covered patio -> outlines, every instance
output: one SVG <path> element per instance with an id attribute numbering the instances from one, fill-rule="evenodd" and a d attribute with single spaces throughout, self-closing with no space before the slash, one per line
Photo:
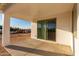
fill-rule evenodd
<path id="1" fill-rule="evenodd" d="M 74 13 L 75 7 L 74 9 L 75 4 L 71 3 L 63 4 L 57 3 L 59 4 L 54 3 L 56 4 L 13 4 L 9 5 L 9 7 L 3 9 L 1 12 L 3 16 L 2 18 L 3 22 L 2 38 L 2 44 L 7 51 L 12 55 L 24 55 L 22 56 L 26 55 L 30 56 L 35 55 L 42 55 L 46 56 L 46 55 L 48 56 L 49 55 L 51 56 L 56 55 L 60 56 L 58 55 L 79 55 L 79 54 L 76 53 L 79 52 L 79 48 L 77 44 L 78 44 L 79 40 L 79 24 L 78 26 L 79 16 L 78 19 L 75 19 L 75 16 L 74 17 L 73 14 L 75 15 L 75 12 Z M 12 17 L 24 19 L 32 22 L 31 33 L 31 39 L 25 40 L 27 41 L 20 42 L 13 44 L 10 42 L 10 17 Z M 52 19 L 50 18 L 55 18 L 57 19 L 56 23 L 57 21 L 56 26 L 57 24 L 56 29 L 56 40 L 55 42 L 41 39 L 38 39 L 37 34 L 37 21 L 48 19 Z M 76 36 L 75 36 L 74 32 L 77 31 Z M 79 8 L 79 5 L 77 5 L 78 6 Z"/>

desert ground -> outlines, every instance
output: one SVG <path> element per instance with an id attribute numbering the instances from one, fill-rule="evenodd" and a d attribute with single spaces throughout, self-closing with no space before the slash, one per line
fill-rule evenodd
<path id="1" fill-rule="evenodd" d="M 21 33 L 17 34 L 12 34 L 10 35 L 10 39 L 11 43 L 14 43 L 23 41 L 27 39 L 30 39 L 30 35 L 32 35 L 30 33 L 26 34 L 28 33 Z M 2 47 L 1 41 L 2 39 L 2 35 L 0 33 L 0 56 L 10 56 L 10 54 L 3 48 L 5 47 Z"/>
<path id="2" fill-rule="evenodd" d="M 11 34 L 10 39 L 11 43 L 21 42 L 27 40 L 31 38 L 31 34 L 29 33 L 19 33 L 17 34 Z"/>

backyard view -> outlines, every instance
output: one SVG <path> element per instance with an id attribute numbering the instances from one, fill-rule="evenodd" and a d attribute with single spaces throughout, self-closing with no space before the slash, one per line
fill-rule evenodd
<path id="1" fill-rule="evenodd" d="M 27 21 L 17 18 L 11 18 L 10 21 L 10 39 L 12 43 L 21 42 L 27 39 L 30 39 L 31 35 L 31 28 L 30 30 L 31 26 L 31 22 Z"/>
<path id="2" fill-rule="evenodd" d="M 31 28 L 30 30 L 31 26 L 31 23 L 27 21 L 21 19 L 15 18 L 10 18 L 10 39 L 11 43 L 21 42 L 27 39 L 30 39 L 31 35 Z M 6 55 L 10 55 L 2 46 L 1 42 L 2 40 L 2 25 L 3 27 L 2 22 L 2 15 L 0 13 L 0 55 L 4 55 L 2 56 Z"/>

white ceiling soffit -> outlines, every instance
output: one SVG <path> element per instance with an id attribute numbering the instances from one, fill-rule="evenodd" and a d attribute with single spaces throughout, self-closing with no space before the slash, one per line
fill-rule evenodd
<path id="1" fill-rule="evenodd" d="M 6 14 L 16 17 L 27 19 L 31 20 L 35 18 L 43 17 L 47 16 L 54 15 L 65 12 L 73 10 L 72 9 L 74 4 L 70 3 L 59 3 L 55 4 L 57 3 L 45 4 L 20 4 L 16 3 L 18 4 L 14 4 L 9 8 L 5 11 Z"/>

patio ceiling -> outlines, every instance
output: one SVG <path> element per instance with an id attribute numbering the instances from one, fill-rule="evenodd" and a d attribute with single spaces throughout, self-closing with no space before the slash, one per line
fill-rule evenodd
<path id="1" fill-rule="evenodd" d="M 13 4 L 11 7 L 6 10 L 5 11 L 5 12 L 7 15 L 15 17 L 24 19 L 32 21 L 32 20 L 37 19 L 41 19 L 51 16 L 52 17 L 54 15 L 62 13 L 69 11 L 72 11 L 73 7 L 74 4 L 72 3 L 64 3 L 60 4 L 62 3 L 59 3 L 55 4 L 57 3 L 45 4 L 20 4 L 16 3 L 18 4 Z"/>
<path id="2" fill-rule="evenodd" d="M 5 3 L 0 3 L 0 11 L 5 11 L 10 5 L 11 7 L 11 4 Z"/>

